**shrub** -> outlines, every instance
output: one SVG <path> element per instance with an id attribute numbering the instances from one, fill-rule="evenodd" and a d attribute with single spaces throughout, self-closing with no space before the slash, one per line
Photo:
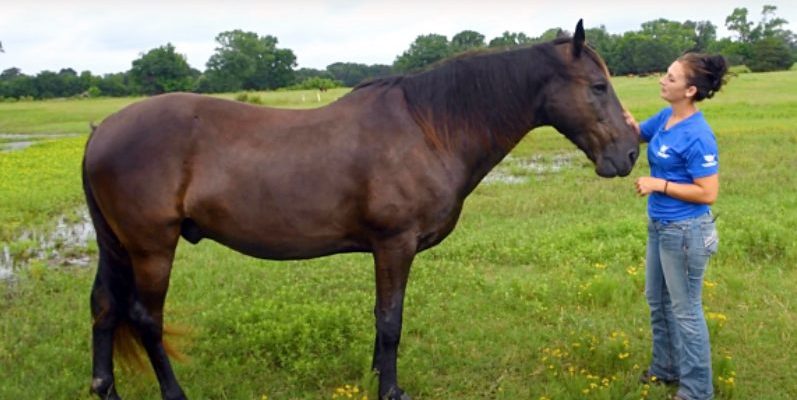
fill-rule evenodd
<path id="1" fill-rule="evenodd" d="M 734 65 L 729 68 L 729 72 L 732 74 L 741 74 L 750 73 L 752 72 L 748 66 L 744 65 Z"/>
<path id="2" fill-rule="evenodd" d="M 261 105 L 263 102 L 261 96 L 244 92 L 245 93 L 239 93 L 239 94 L 235 96 L 235 100 L 248 103 Z"/>
<path id="3" fill-rule="evenodd" d="M 762 72 L 784 70 L 790 69 L 793 63 L 792 55 L 787 43 L 781 39 L 777 38 L 765 38 L 754 43 L 752 49 L 752 56 L 748 63 L 751 71 L 756 72 Z"/>

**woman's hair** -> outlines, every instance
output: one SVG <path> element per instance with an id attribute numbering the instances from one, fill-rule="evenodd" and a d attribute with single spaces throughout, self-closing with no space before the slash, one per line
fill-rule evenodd
<path id="1" fill-rule="evenodd" d="M 707 98 L 711 98 L 726 82 L 725 76 L 728 70 L 728 65 L 724 57 L 720 55 L 710 55 L 698 53 L 688 52 L 677 59 L 684 64 L 686 73 L 687 85 L 697 87 L 697 92 L 694 97 L 694 101 L 700 101 Z"/>

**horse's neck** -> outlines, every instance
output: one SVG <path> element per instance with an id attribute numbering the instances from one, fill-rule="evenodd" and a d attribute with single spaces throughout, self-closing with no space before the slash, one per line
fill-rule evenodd
<path id="1" fill-rule="evenodd" d="M 537 48 L 519 50 L 510 54 L 490 55 L 461 60 L 415 76 L 406 78 L 401 84 L 414 115 L 428 136 L 436 143 L 440 143 L 462 168 L 463 189 L 469 193 L 487 173 L 509 153 L 528 131 L 545 123 L 542 107 L 544 100 L 544 89 L 555 70 L 549 54 Z"/>
<path id="2" fill-rule="evenodd" d="M 503 160 L 514 147 L 530 130 L 534 129 L 537 125 L 532 125 L 525 129 L 511 133 L 512 137 L 516 138 L 511 146 L 507 148 L 502 147 L 498 147 L 491 149 L 486 149 L 475 146 L 462 146 L 458 155 L 464 167 L 463 182 L 463 189 L 465 193 L 470 193 L 484 178 L 493 168 Z"/>
<path id="3" fill-rule="evenodd" d="M 463 140 L 457 141 L 456 150 L 464 165 L 467 165 L 469 178 L 465 188 L 467 192 L 472 191 L 478 184 L 497 164 L 501 162 L 529 131 L 535 128 L 546 124 L 542 111 L 543 101 L 542 90 L 544 83 L 532 86 L 538 88 L 536 93 L 526 93 L 521 90 L 526 97 L 522 103 L 522 109 L 505 110 L 500 112 L 507 113 L 504 118 L 494 119 L 483 127 L 481 132 L 473 130 L 464 132 Z M 509 96 L 510 94 L 495 93 L 495 96 Z M 495 112 L 491 110 L 487 112 Z"/>

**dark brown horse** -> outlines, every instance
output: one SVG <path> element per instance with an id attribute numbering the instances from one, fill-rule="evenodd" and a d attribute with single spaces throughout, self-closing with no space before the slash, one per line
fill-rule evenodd
<path id="1" fill-rule="evenodd" d="M 310 258 L 345 252 L 372 252 L 375 260 L 376 298 L 376 336 L 372 367 L 379 373 L 379 398 L 407 399 L 397 382 L 396 360 L 401 331 L 404 293 L 414 255 L 441 242 L 455 226 L 466 196 L 530 129 L 551 124 L 587 154 L 602 177 L 625 176 L 631 171 L 638 153 L 638 136 L 624 121 L 623 110 L 611 86 L 604 62 L 586 44 L 580 20 L 574 37 L 510 51 L 473 54 L 456 58 L 424 73 L 368 81 L 329 106 L 313 110 L 277 110 L 190 94 L 168 94 L 136 103 L 107 118 L 91 135 L 84 157 L 84 189 L 99 243 L 99 265 L 91 296 L 93 324 L 93 391 L 104 398 L 118 398 L 113 379 L 113 342 L 132 340 L 144 346 L 166 399 L 186 398 L 174 375 L 163 342 L 163 308 L 175 251 L 180 235 L 193 244 L 206 237 L 253 257 L 282 260 Z"/>

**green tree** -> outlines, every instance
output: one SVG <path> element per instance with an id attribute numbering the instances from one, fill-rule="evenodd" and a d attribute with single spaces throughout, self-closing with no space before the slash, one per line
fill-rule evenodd
<path id="1" fill-rule="evenodd" d="M 684 52 L 695 48 L 697 44 L 696 24 L 691 22 L 683 23 L 662 19 L 644 22 L 640 31 L 626 32 L 613 43 L 607 62 L 611 71 L 616 74 L 643 74 L 647 73 L 665 71 L 671 62 Z"/>
<path id="2" fill-rule="evenodd" d="M 451 53 L 459 53 L 471 50 L 485 47 L 485 36 L 478 32 L 470 30 L 464 30 L 453 36 L 450 43 Z"/>
<path id="3" fill-rule="evenodd" d="M 36 93 L 31 95 L 36 98 L 48 99 L 51 98 L 59 97 L 63 90 L 63 79 L 57 73 L 50 71 L 42 71 L 34 77 L 34 84 L 36 88 Z"/>
<path id="4" fill-rule="evenodd" d="M 387 65 L 378 64 L 370 65 L 355 63 L 336 62 L 327 66 L 326 71 L 333 80 L 341 81 L 344 86 L 352 87 L 364 81 L 377 77 L 390 75 L 392 72 L 392 67 Z"/>
<path id="5" fill-rule="evenodd" d="M 543 32 L 540 36 L 529 41 L 531 43 L 541 43 L 550 41 L 562 36 L 571 36 L 571 34 L 567 31 L 557 27 L 558 28 L 550 28 Z"/>
<path id="6" fill-rule="evenodd" d="M 0 74 L 0 81 L 9 81 L 22 76 L 23 75 L 20 69 L 15 67 L 14 67 L 3 70 Z"/>
<path id="7" fill-rule="evenodd" d="M 694 42 L 695 44 L 693 50 L 700 52 L 707 52 L 717 40 L 716 31 L 716 26 L 709 21 L 697 21 L 699 22 L 686 21 L 684 24 L 685 27 L 690 28 L 694 31 Z"/>
<path id="8" fill-rule="evenodd" d="M 112 74 L 106 74 L 101 78 L 97 84 L 97 86 L 103 95 L 118 97 L 127 96 L 133 94 L 133 90 L 129 82 L 129 78 L 127 73 L 114 73 Z"/>
<path id="9" fill-rule="evenodd" d="M 695 31 L 694 23 L 682 23 L 665 19 L 658 19 L 653 21 L 643 22 L 641 34 L 659 42 L 664 42 L 669 47 L 678 53 L 694 48 L 696 44 Z"/>
<path id="10" fill-rule="evenodd" d="M 792 32 L 782 27 L 789 22 L 776 16 L 777 7 L 770 5 L 766 5 L 762 7 L 761 19 L 758 24 L 748 21 L 748 10 L 744 8 L 735 8 L 732 14 L 726 18 L 726 26 L 730 30 L 737 32 L 738 40 L 732 44 L 725 41 L 721 41 L 720 51 L 734 64 L 746 64 L 754 71 L 776 70 L 788 68 L 794 60 L 797 53 L 797 39 Z"/>
<path id="11" fill-rule="evenodd" d="M 447 37 L 443 35 L 435 34 L 419 35 L 409 48 L 394 60 L 393 68 L 397 71 L 402 72 L 410 72 L 420 70 L 428 66 L 449 56 L 451 51 Z"/>
<path id="12" fill-rule="evenodd" d="M 532 38 L 528 37 L 525 33 L 521 32 L 513 32 L 505 31 L 502 35 L 493 39 L 489 42 L 488 47 L 493 48 L 510 48 L 515 47 L 520 45 L 524 45 L 533 43 Z"/>
<path id="13" fill-rule="evenodd" d="M 22 74 L 13 79 L 3 82 L 3 97 L 18 98 L 28 96 L 36 98 L 39 98 L 38 90 L 35 78 Z"/>
<path id="14" fill-rule="evenodd" d="M 261 37 L 253 32 L 245 32 L 241 30 L 234 30 L 221 33 L 215 38 L 219 46 L 206 64 L 207 68 L 205 74 L 207 84 L 211 91 L 223 91 L 254 90 L 275 89 L 293 84 L 295 77 L 293 69 L 296 65 L 296 57 L 291 49 L 277 49 L 278 39 L 269 35 Z"/>
<path id="15" fill-rule="evenodd" d="M 151 50 L 132 62 L 132 68 L 130 72 L 130 78 L 142 93 L 150 95 L 176 91 L 186 91 L 191 90 L 193 86 L 192 73 L 184 55 L 176 53 L 175 48 L 172 44 L 168 44 Z"/>
<path id="16" fill-rule="evenodd" d="M 725 25 L 728 30 L 737 32 L 738 40 L 743 43 L 751 43 L 751 33 L 753 29 L 753 23 L 748 21 L 748 10 L 743 7 L 741 8 L 734 8 L 733 12 L 725 19 Z"/>
<path id="17" fill-rule="evenodd" d="M 298 82 L 302 82 L 310 78 L 314 78 L 316 77 L 324 79 L 329 79 L 334 80 L 334 76 L 326 70 L 322 70 L 311 68 L 301 68 L 294 71 L 295 79 Z"/>
<path id="18" fill-rule="evenodd" d="M 60 69 L 58 74 L 61 81 L 61 89 L 59 93 L 57 93 L 57 97 L 69 97 L 77 95 L 81 93 L 85 90 L 82 86 L 77 73 L 74 69 L 70 68 Z"/>
<path id="19" fill-rule="evenodd" d="M 98 87 L 101 80 L 101 78 L 97 76 L 92 75 L 91 71 L 85 70 L 87 71 L 82 71 L 78 78 L 80 83 L 81 92 L 85 92 L 92 87 Z"/>
<path id="20" fill-rule="evenodd" d="M 331 75 L 333 80 L 341 81 L 343 85 L 351 87 L 356 85 L 367 78 L 369 74 L 368 67 L 366 64 L 352 63 L 337 62 L 327 66 L 326 71 Z"/>
<path id="21" fill-rule="evenodd" d="M 721 53 L 731 65 L 742 65 L 751 58 L 752 54 L 751 44 L 749 44 L 738 41 L 734 41 L 730 38 L 722 38 L 711 45 L 708 50 L 709 53 Z"/>
<path id="22" fill-rule="evenodd" d="M 588 45 L 597 51 L 603 58 L 612 74 L 617 74 L 616 70 L 619 63 L 618 57 L 616 56 L 618 43 L 621 38 L 621 35 L 611 35 L 602 24 L 599 28 L 594 28 L 586 29 L 585 33 Z"/>
<path id="23" fill-rule="evenodd" d="M 616 74 L 643 74 L 655 72 L 665 71 L 672 61 L 680 55 L 685 50 L 678 47 L 665 39 L 663 40 L 642 32 L 626 32 L 618 42 L 615 51 L 613 61 L 615 64 L 609 67 Z"/>
<path id="24" fill-rule="evenodd" d="M 747 64 L 751 71 L 756 72 L 761 72 L 782 70 L 786 70 L 790 68 L 794 62 L 792 56 L 790 48 L 781 38 L 775 37 L 765 37 L 752 44 L 752 56 Z"/>
<path id="25" fill-rule="evenodd" d="M 788 41 L 790 37 L 790 32 L 783 29 L 782 26 L 786 25 L 789 21 L 775 16 L 776 6 L 768 5 L 764 5 L 762 11 L 762 16 L 760 21 L 754 30 L 753 36 L 755 39 L 770 38 L 776 37 Z"/>

